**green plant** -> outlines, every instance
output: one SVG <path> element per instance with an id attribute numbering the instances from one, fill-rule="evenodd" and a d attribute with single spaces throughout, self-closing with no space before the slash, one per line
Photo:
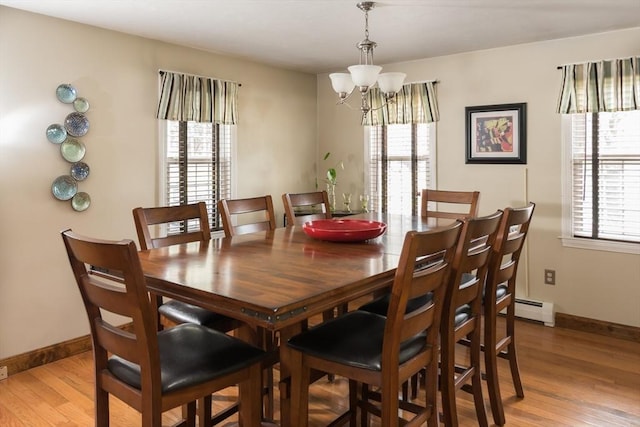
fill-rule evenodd
<path id="1" fill-rule="evenodd" d="M 336 185 L 337 183 L 337 169 L 340 168 L 344 170 L 344 165 L 343 161 L 339 161 L 335 166 L 328 168 L 326 172 L 326 176 L 325 180 L 327 184 Z M 331 153 L 327 152 L 322 159 L 326 161 L 329 158 Z M 316 188 L 319 186 L 316 180 Z"/>

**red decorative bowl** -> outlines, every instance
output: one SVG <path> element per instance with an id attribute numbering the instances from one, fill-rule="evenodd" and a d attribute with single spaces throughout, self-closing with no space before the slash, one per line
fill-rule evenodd
<path id="1" fill-rule="evenodd" d="M 355 219 L 325 219 L 323 220 L 316 220 L 305 222 L 302 226 L 303 230 L 309 236 L 321 240 L 337 242 L 354 242 L 363 241 L 375 238 L 383 234 L 386 230 L 387 225 L 385 223 L 376 221 Z"/>

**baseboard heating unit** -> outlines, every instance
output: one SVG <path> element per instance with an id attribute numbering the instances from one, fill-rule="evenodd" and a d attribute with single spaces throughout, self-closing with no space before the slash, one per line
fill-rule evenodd
<path id="1" fill-rule="evenodd" d="M 555 324 L 555 317 L 554 304 L 549 302 L 542 302 L 515 298 L 515 316 L 521 318 L 542 322 L 543 322 L 545 326 L 553 327 Z"/>

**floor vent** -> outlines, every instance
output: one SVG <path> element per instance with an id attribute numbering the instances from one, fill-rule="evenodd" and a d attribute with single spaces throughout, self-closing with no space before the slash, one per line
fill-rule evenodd
<path id="1" fill-rule="evenodd" d="M 545 326 L 553 327 L 555 324 L 555 317 L 554 304 L 549 302 L 543 302 L 516 298 L 515 303 L 515 313 L 516 317 L 542 322 L 543 322 Z"/>

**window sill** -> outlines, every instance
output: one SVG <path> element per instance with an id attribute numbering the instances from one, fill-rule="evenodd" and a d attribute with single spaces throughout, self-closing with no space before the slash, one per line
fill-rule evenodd
<path id="1" fill-rule="evenodd" d="M 587 239 L 568 237 L 560 237 L 563 246 L 567 247 L 591 250 L 636 254 L 640 255 L 640 243 L 617 242 L 601 240 Z"/>

